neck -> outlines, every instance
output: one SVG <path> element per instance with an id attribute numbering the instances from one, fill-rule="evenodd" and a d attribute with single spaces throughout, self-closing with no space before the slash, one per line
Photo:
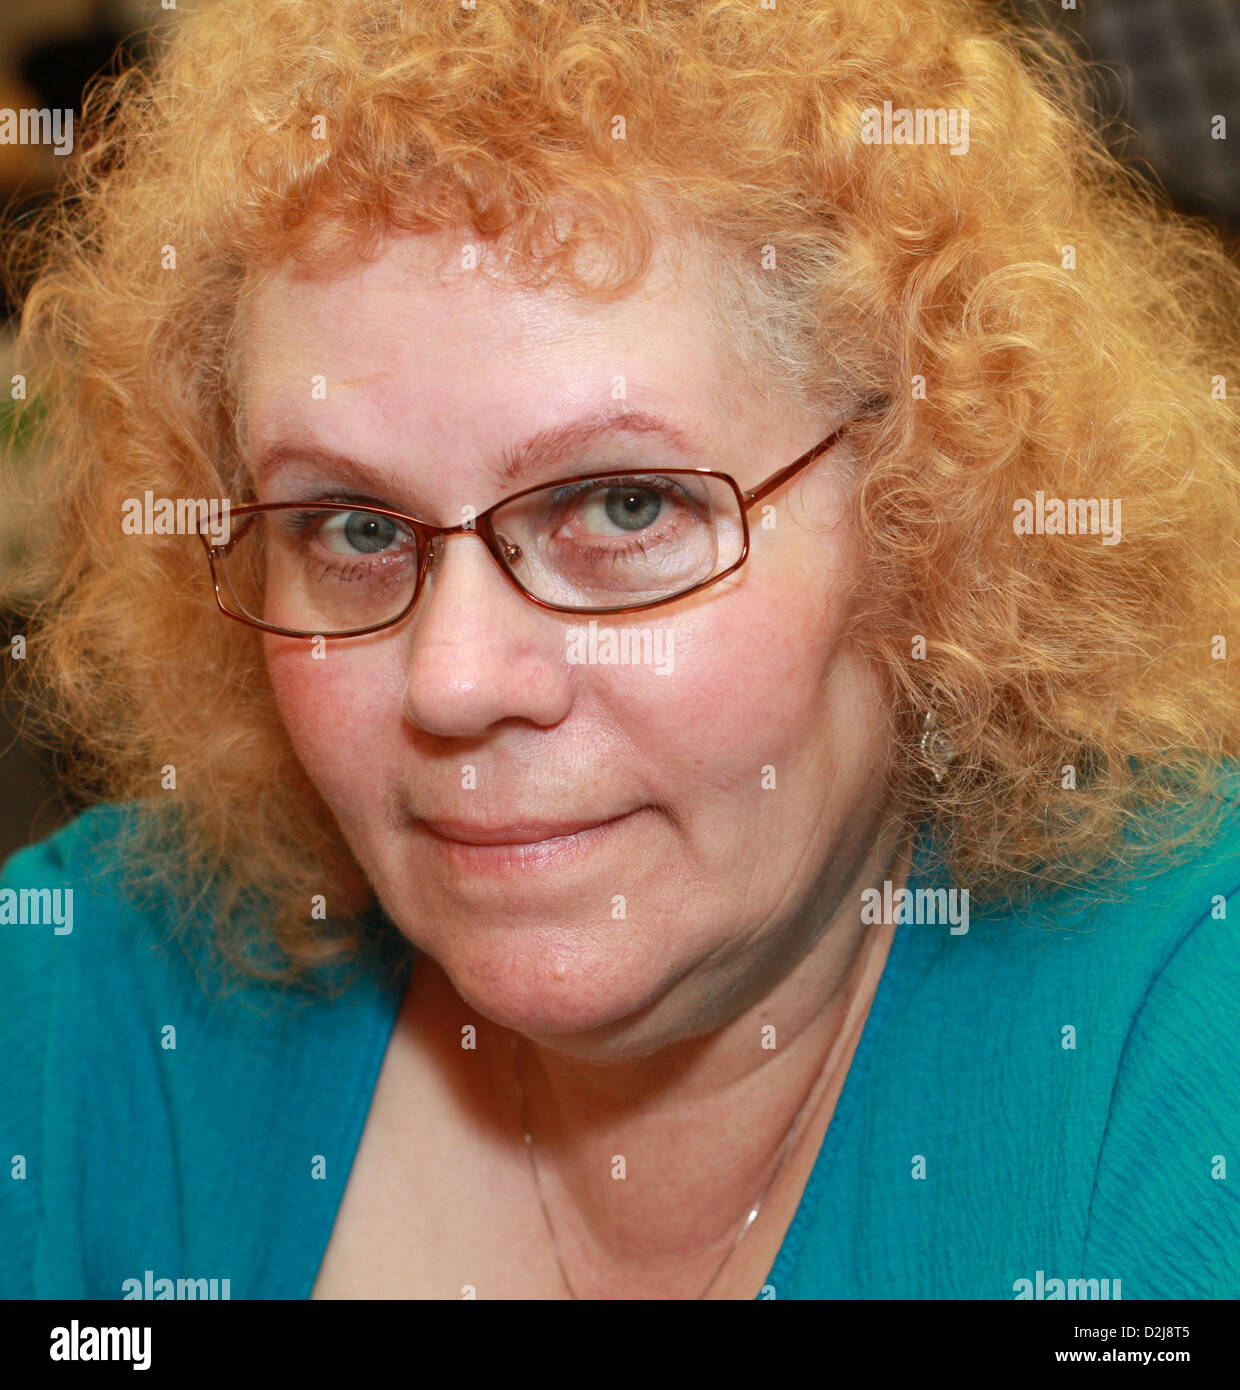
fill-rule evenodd
<path id="1" fill-rule="evenodd" d="M 730 1250 L 751 1207 L 761 1198 L 760 1214 L 738 1249 L 773 1258 L 786 1228 L 779 1214 L 799 1198 L 847 1073 L 887 957 L 894 929 L 859 925 L 860 889 L 889 877 L 898 888 L 908 876 L 906 848 L 890 843 L 877 846 L 803 957 L 768 986 L 759 974 L 747 977 L 755 997 L 714 1003 L 731 1014 L 720 1025 L 642 1053 L 605 1060 L 568 1054 L 548 1040 L 518 1039 L 520 1076 L 496 1077 L 497 1090 L 514 1097 L 519 1083 L 542 1188 L 560 1255 L 581 1296 L 682 1296 L 697 1279 L 704 1285 Z M 512 1059 L 511 1048 L 494 1054 Z"/>

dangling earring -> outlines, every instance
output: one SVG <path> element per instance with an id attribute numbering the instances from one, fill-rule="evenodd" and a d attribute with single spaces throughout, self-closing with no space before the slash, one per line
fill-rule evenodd
<path id="1" fill-rule="evenodd" d="M 955 757 L 955 752 L 947 735 L 939 730 L 935 713 L 932 709 L 925 714 L 920 741 L 921 752 L 929 762 L 936 784 L 941 784 L 949 765 Z"/>

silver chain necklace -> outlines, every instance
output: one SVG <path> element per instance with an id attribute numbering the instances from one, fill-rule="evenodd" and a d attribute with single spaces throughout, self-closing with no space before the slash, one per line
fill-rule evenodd
<path id="1" fill-rule="evenodd" d="M 533 1136 L 528 1127 L 526 1097 L 518 1062 L 519 1040 L 514 1034 L 513 1063 L 521 1111 L 521 1127 L 539 1198 L 561 1276 L 572 1299 L 580 1301 L 566 1271 L 547 1205 L 535 1157 Z M 725 1266 L 756 1219 L 763 1201 L 782 1170 L 790 1149 L 793 1132 L 809 1104 L 817 1087 L 815 1083 L 795 1116 L 784 1138 L 782 1151 L 774 1172 L 745 1218 L 740 1230 L 709 1282 L 696 1299 L 703 1300 L 716 1283 Z"/>

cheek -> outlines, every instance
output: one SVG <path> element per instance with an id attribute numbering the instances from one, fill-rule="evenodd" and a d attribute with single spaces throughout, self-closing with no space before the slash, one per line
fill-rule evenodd
<path id="1" fill-rule="evenodd" d="M 857 705 L 875 700 L 866 675 L 841 641 L 848 589 L 818 572 L 816 579 L 793 564 L 782 574 L 737 589 L 728 602 L 703 605 L 699 612 L 666 625 L 675 642 L 671 673 L 662 676 L 649 669 L 598 672 L 600 680 L 612 683 L 612 697 L 603 699 L 617 726 L 643 745 L 636 751 L 648 767 L 679 768 L 701 787 L 743 793 L 760 790 L 763 766 L 775 764 L 781 780 L 788 765 L 801 756 L 841 746 L 844 730 L 852 728 L 859 745 L 865 742 Z"/>
<path id="2" fill-rule="evenodd" d="M 631 763 L 652 795 L 677 809 L 682 823 L 695 826 L 695 837 L 733 834 L 736 828 L 750 823 L 763 795 L 763 768 L 776 765 L 782 786 L 787 768 L 827 741 L 820 732 L 831 706 L 830 675 L 835 665 L 834 642 L 823 637 L 823 614 L 791 611 L 787 595 L 770 594 L 754 602 L 723 603 L 666 626 L 674 640 L 674 661 L 664 677 L 650 667 L 596 667 L 591 673 L 603 747 L 623 739 Z"/>
<path id="3" fill-rule="evenodd" d="M 353 797 L 359 787 L 374 785 L 376 767 L 392 765 L 380 749 L 385 719 L 390 723 L 391 693 L 376 673 L 367 671 L 359 651 L 347 654 L 327 643 L 320 658 L 313 656 L 314 644 L 271 636 L 266 639 L 266 659 L 271 682 L 290 741 L 309 777 L 335 810 L 342 797 Z"/>

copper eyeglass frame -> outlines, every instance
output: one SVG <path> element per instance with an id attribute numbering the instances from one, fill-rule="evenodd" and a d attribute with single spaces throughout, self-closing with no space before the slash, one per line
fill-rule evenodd
<path id="1" fill-rule="evenodd" d="M 279 502 L 248 504 L 230 510 L 229 519 L 274 510 L 319 509 L 361 513 L 389 518 L 411 530 L 419 546 L 419 567 L 411 600 L 397 616 L 379 623 L 341 633 L 320 633 L 290 629 L 262 622 L 224 606 L 215 560 L 224 558 L 240 539 L 239 535 L 222 546 L 212 544 L 201 525 L 197 533 L 206 550 L 218 607 L 227 616 L 262 631 L 306 640 L 362 636 L 392 627 L 403 621 L 416 605 L 440 538 L 470 532 L 480 535 L 501 572 L 523 597 L 545 610 L 579 614 L 603 614 L 635 612 L 673 602 L 705 589 L 739 569 L 749 554 L 748 510 L 834 446 L 854 420 L 850 418 L 822 441 L 749 492 L 743 492 L 732 476 L 709 469 L 665 468 L 631 471 L 667 476 L 713 477 L 727 483 L 736 497 L 744 538 L 739 557 L 726 568 L 687 589 L 665 597 L 638 604 L 601 608 L 589 608 L 551 603 L 528 592 L 512 572 L 504 556 L 505 541 L 494 530 L 492 514 L 525 496 L 592 478 L 625 477 L 626 472 L 589 472 L 534 485 L 502 499 L 473 519 L 473 523 L 447 527 L 435 526 L 395 510 L 368 504 L 317 502 Z"/>

